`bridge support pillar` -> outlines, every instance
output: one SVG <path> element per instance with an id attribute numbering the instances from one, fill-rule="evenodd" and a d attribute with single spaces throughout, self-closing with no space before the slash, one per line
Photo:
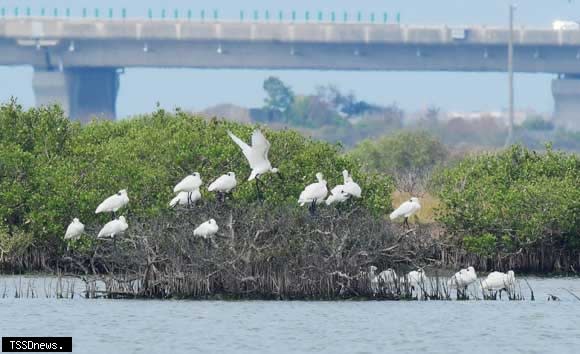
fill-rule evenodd
<path id="1" fill-rule="evenodd" d="M 93 117 L 108 119 L 116 119 L 116 101 L 119 85 L 119 74 L 116 68 L 92 68 L 79 67 L 75 68 L 67 68 L 62 71 L 49 71 L 36 68 L 33 79 L 33 88 L 37 106 L 59 103 L 67 115 L 72 119 L 87 122 Z"/>
<path id="2" fill-rule="evenodd" d="M 554 99 L 554 121 L 556 126 L 575 131 L 580 131 L 580 76 L 566 75 L 553 80 L 552 81 L 552 92 Z"/>

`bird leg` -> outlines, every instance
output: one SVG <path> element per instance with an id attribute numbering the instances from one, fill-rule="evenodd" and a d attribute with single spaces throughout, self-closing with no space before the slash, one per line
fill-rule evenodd
<path id="1" fill-rule="evenodd" d="M 261 182 L 258 178 L 258 177 L 255 178 L 256 184 L 257 198 L 261 205 L 263 202 L 262 193 L 261 193 L 259 185 Z"/>
<path id="2" fill-rule="evenodd" d="M 406 217 L 405 216 L 403 225 L 407 227 L 409 230 L 410 228 L 408 221 L 408 217 Z"/>
<path id="3" fill-rule="evenodd" d="M 311 204 L 309 208 L 310 214 L 311 216 L 315 216 L 316 214 L 316 200 L 313 200 L 311 203 Z"/>
<path id="4" fill-rule="evenodd" d="M 114 211 L 113 210 L 112 215 L 113 215 L 112 220 L 115 220 L 116 218 L 116 212 Z"/>

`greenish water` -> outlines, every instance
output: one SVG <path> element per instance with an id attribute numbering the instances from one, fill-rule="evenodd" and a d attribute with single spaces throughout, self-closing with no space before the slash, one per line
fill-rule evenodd
<path id="1" fill-rule="evenodd" d="M 580 279 L 566 278 L 529 278 L 530 283 L 535 291 L 536 301 L 428 301 L 424 302 L 348 301 L 337 302 L 223 301 L 89 300 L 77 296 L 73 299 L 38 298 L 14 298 L 12 291 L 6 291 L 7 298 L 0 298 L 0 336 L 72 336 L 75 353 L 333 353 L 464 353 L 578 353 L 580 346 L 580 303 L 565 288 L 580 296 Z M 0 296 L 5 288 L 18 286 L 19 278 L 0 276 Z M 35 280 L 35 287 L 49 289 L 50 281 L 43 277 Z M 560 302 L 547 301 L 548 293 L 560 297 Z M 524 289 L 524 295 L 529 299 L 529 292 Z"/>

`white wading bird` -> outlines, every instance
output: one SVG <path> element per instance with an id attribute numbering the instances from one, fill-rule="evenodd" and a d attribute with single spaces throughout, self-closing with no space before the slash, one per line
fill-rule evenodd
<path id="1" fill-rule="evenodd" d="M 264 174 L 269 172 L 278 174 L 281 179 L 282 177 L 278 169 L 272 166 L 268 158 L 268 154 L 271 144 L 263 135 L 260 130 L 257 129 L 253 131 L 251 140 L 252 142 L 252 146 L 250 146 L 229 131 L 227 132 L 231 139 L 240 147 L 252 170 L 248 180 L 249 181 L 256 179 L 256 188 L 258 199 L 260 202 L 262 198 L 259 186 L 260 182 L 259 177 Z"/>
<path id="2" fill-rule="evenodd" d="M 379 291 L 379 281 L 378 277 L 375 272 L 378 268 L 374 265 L 369 267 L 368 277 L 370 282 L 372 292 L 375 294 Z"/>
<path id="3" fill-rule="evenodd" d="M 104 226 L 99 232 L 97 237 L 100 238 L 109 237 L 114 238 L 114 237 L 123 233 L 128 229 L 128 225 L 124 216 L 120 216 L 119 218 L 111 221 L 104 225 Z"/>
<path id="4" fill-rule="evenodd" d="M 198 226 L 194 231 L 194 236 L 200 236 L 206 239 L 209 238 L 214 235 L 218 232 L 219 228 L 215 220 L 211 219 L 207 221 Z"/>
<path id="5" fill-rule="evenodd" d="M 328 205 L 335 203 L 341 203 L 346 201 L 352 196 L 360 199 L 362 191 L 360 187 L 357 183 L 353 181 L 347 170 L 342 170 L 343 178 L 343 184 L 335 186 L 331 191 L 331 195 L 327 198 L 326 203 Z"/>
<path id="6" fill-rule="evenodd" d="M 486 279 L 481 282 L 482 289 L 489 292 L 500 291 L 500 299 L 501 297 L 501 292 L 505 290 L 509 293 L 515 289 L 515 273 L 511 270 L 506 273 L 496 271 L 489 274 Z"/>
<path id="7" fill-rule="evenodd" d="M 74 218 L 67 228 L 64 238 L 66 240 L 70 239 L 73 240 L 77 240 L 84 232 L 85 228 L 84 224 L 82 224 L 78 218 Z"/>
<path id="8" fill-rule="evenodd" d="M 218 193 L 219 198 L 222 202 L 225 201 L 225 194 L 230 193 L 232 189 L 236 188 L 237 182 L 236 177 L 234 172 L 229 172 L 221 176 L 209 185 L 208 191 L 212 192 L 214 191 Z"/>
<path id="9" fill-rule="evenodd" d="M 343 170 L 342 172 L 343 176 L 343 180 L 344 186 L 343 188 L 346 193 L 357 198 L 360 198 L 362 193 L 361 187 L 355 182 L 354 182 L 352 178 L 347 170 Z"/>
<path id="10" fill-rule="evenodd" d="M 178 205 L 186 205 L 188 206 L 194 203 L 199 200 L 201 200 L 201 194 L 199 190 L 196 190 L 190 193 L 188 192 L 179 192 L 176 197 L 175 197 L 170 201 L 169 206 L 173 208 L 177 206 Z"/>
<path id="11" fill-rule="evenodd" d="M 379 284 L 384 288 L 386 287 L 389 292 L 393 292 L 396 288 L 397 287 L 398 277 L 396 273 L 392 268 L 389 268 L 379 273 L 378 278 Z"/>
<path id="12" fill-rule="evenodd" d="M 470 284 L 474 283 L 477 279 L 477 275 L 474 267 L 471 266 L 466 269 L 462 269 L 456 273 L 449 279 L 448 283 L 448 287 L 457 289 L 458 297 L 460 293 L 465 297 L 465 292 Z"/>
<path id="13" fill-rule="evenodd" d="M 116 212 L 121 208 L 129 203 L 129 199 L 128 197 L 127 190 L 124 189 L 113 195 L 104 200 L 97 208 L 95 212 L 96 214 L 104 212 L 113 212 L 113 219 L 116 218 Z"/>
<path id="14" fill-rule="evenodd" d="M 404 216 L 404 225 L 410 227 L 408 222 L 408 218 L 418 212 L 422 208 L 417 197 L 411 197 L 410 200 L 404 202 L 395 210 L 390 214 L 390 219 L 393 220 L 401 216 Z"/>
<path id="15" fill-rule="evenodd" d="M 327 181 L 323 177 L 322 173 L 318 172 L 316 175 L 318 182 L 308 185 L 301 193 L 297 202 L 302 206 L 307 203 L 310 203 L 309 210 L 312 216 L 314 215 L 316 210 L 316 203 L 322 203 L 326 197 L 328 193 L 327 186 Z"/>
<path id="16" fill-rule="evenodd" d="M 350 195 L 344 191 L 344 185 L 337 185 L 331 190 L 331 194 L 326 200 L 326 205 L 330 205 L 334 203 L 341 203 L 349 199 Z"/>
<path id="17" fill-rule="evenodd" d="M 199 194 L 199 189 L 203 183 L 199 173 L 195 172 L 192 174 L 187 176 L 174 187 L 174 193 L 184 192 L 188 193 L 188 199 L 187 203 L 189 207 L 193 203 L 198 199 L 194 199 L 193 194 L 197 191 Z M 201 199 L 201 194 L 200 197 Z"/>
<path id="18" fill-rule="evenodd" d="M 412 271 L 407 274 L 407 278 L 408 284 L 412 292 L 417 291 L 418 298 L 421 298 L 426 286 L 427 282 L 427 278 L 425 273 L 423 269 L 421 268 Z"/>

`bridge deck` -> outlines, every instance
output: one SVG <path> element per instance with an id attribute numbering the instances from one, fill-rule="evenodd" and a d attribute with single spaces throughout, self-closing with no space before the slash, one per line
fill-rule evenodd
<path id="1" fill-rule="evenodd" d="M 0 65 L 32 65 L 36 67 L 162 67 L 307 69 L 324 70 L 397 70 L 502 71 L 506 69 L 507 46 L 509 32 L 506 28 L 426 26 L 402 26 L 395 24 L 345 23 L 236 22 L 208 22 L 176 20 L 85 20 L 77 19 L 16 18 L 0 20 Z M 580 74 L 580 31 L 558 31 L 550 29 L 517 28 L 514 33 L 515 71 Z"/>

